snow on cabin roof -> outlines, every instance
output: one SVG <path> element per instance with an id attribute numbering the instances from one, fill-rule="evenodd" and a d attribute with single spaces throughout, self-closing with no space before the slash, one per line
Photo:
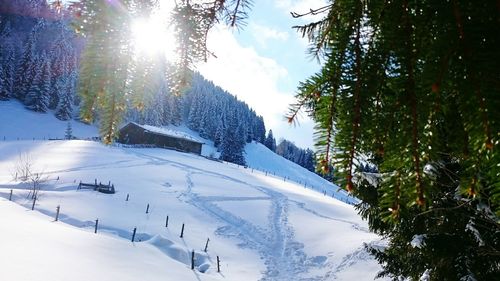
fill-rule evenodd
<path id="1" fill-rule="evenodd" d="M 200 139 L 186 133 L 180 131 L 172 130 L 167 128 L 163 128 L 149 125 L 142 125 L 134 122 L 130 122 L 130 124 L 133 124 L 138 126 L 148 131 L 167 136 L 177 138 L 185 139 L 194 142 L 202 144 L 204 144 L 204 142 Z"/>

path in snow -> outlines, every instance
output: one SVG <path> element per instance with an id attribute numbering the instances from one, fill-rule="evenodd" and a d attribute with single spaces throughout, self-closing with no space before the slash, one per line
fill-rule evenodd
<path id="1" fill-rule="evenodd" d="M 290 200 L 284 195 L 263 186 L 253 185 L 232 177 L 163 158 L 134 151 L 135 155 L 149 160 L 151 164 L 160 165 L 170 165 L 185 171 L 187 185 L 185 190 L 179 194 L 177 198 L 194 206 L 225 224 L 216 230 L 216 234 L 225 237 L 238 239 L 241 247 L 256 250 L 260 255 L 266 266 L 266 270 L 263 274 L 261 281 L 270 280 L 324 280 L 329 277 L 335 277 L 335 274 L 355 263 L 357 258 L 369 255 L 362 247 L 354 252 L 344 257 L 339 265 L 325 264 L 327 257 L 308 257 L 303 250 L 304 245 L 294 240 L 294 230 L 288 223 L 288 208 L 290 203 L 294 203 L 300 208 L 307 212 L 323 218 L 349 224 L 355 229 L 363 231 L 369 231 L 353 222 L 323 215 L 304 206 L 305 204 Z M 266 196 L 243 197 L 235 196 L 202 196 L 196 193 L 197 182 L 194 178 L 198 174 L 212 176 L 242 185 L 265 194 Z M 234 214 L 219 207 L 216 203 L 229 201 L 242 202 L 251 200 L 270 200 L 272 206 L 268 214 L 268 224 L 266 229 L 256 226 L 250 222 Z M 310 277 L 300 276 L 307 273 L 311 267 L 328 266 L 333 269 L 323 276 Z"/>
<path id="2" fill-rule="evenodd" d="M 237 239 L 240 247 L 251 249 L 258 252 L 267 269 L 262 274 L 261 281 L 274 280 L 303 280 L 316 281 L 335 278 L 336 274 L 349 267 L 360 260 L 368 258 L 365 250 L 361 248 L 345 256 L 339 264 L 333 264 L 326 262 L 328 258 L 324 256 L 308 257 L 304 250 L 304 245 L 295 240 L 294 229 L 288 222 L 290 204 L 294 204 L 301 210 L 322 218 L 348 224 L 353 228 L 362 231 L 368 230 L 354 222 L 324 215 L 307 207 L 304 203 L 289 199 L 283 194 L 264 186 L 250 184 L 239 179 L 176 161 L 140 152 L 136 149 L 121 149 L 126 153 L 147 161 L 126 160 L 112 161 L 91 166 L 83 166 L 60 170 L 48 171 L 47 174 L 58 174 L 64 172 L 69 172 L 110 168 L 116 169 L 150 165 L 162 166 L 167 165 L 178 169 L 185 174 L 187 185 L 183 190 L 174 192 L 179 200 L 188 203 L 224 224 L 216 230 L 215 234 L 229 238 Z M 257 196 L 202 196 L 196 192 L 197 187 L 203 184 L 195 179 L 197 175 L 211 176 L 244 186 L 263 195 Z M 216 202 L 247 202 L 253 200 L 266 200 L 270 202 L 270 208 L 267 214 L 267 222 L 266 227 L 258 226 L 251 222 L 218 206 Z M 131 235 L 131 230 L 120 229 L 103 224 L 99 226 L 100 231 L 130 239 Z M 81 221 L 61 214 L 60 221 L 82 228 L 93 228 L 94 221 Z M 327 267 L 331 269 L 325 275 L 311 277 L 309 271 L 319 267 Z M 137 233 L 136 240 L 141 241 L 149 240 L 155 236 L 149 233 Z M 54 216 L 54 212 L 46 210 L 40 211 L 50 216 Z M 21 204 L 27 206 L 32 203 L 27 201 Z M 169 182 L 164 185 L 170 186 Z"/>

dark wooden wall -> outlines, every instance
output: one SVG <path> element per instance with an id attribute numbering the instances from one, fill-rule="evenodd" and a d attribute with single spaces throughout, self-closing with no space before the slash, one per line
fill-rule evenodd
<path id="1" fill-rule="evenodd" d="M 173 149 L 185 152 L 194 153 L 200 155 L 201 153 L 202 144 L 185 139 L 164 135 L 149 131 L 133 123 L 129 123 L 124 127 L 120 130 L 118 142 L 125 144 L 150 144 L 159 147 Z"/>

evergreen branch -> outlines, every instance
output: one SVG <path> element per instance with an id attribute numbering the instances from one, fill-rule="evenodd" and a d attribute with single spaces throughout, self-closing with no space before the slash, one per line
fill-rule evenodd
<path id="1" fill-rule="evenodd" d="M 408 3 L 408 0 L 405 0 L 403 4 L 403 9 L 406 35 L 407 35 L 406 41 L 408 50 L 408 54 L 405 62 L 408 73 L 407 84 L 406 90 L 410 97 L 412 131 L 412 147 L 413 153 L 414 171 L 416 175 L 417 204 L 421 206 L 425 204 L 424 194 L 422 181 L 420 167 L 419 143 L 418 130 L 418 117 L 417 100 L 415 88 L 414 65 L 413 50 L 412 45 L 413 47 L 412 35 L 414 31 L 410 19 Z"/>
<path id="2" fill-rule="evenodd" d="M 355 71 L 356 81 L 354 91 L 354 114 L 352 124 L 352 135 L 347 169 L 348 171 L 346 181 L 347 179 L 347 185 L 346 187 L 349 192 L 351 192 L 355 189 L 352 181 L 354 155 L 356 149 L 358 136 L 358 132 L 360 127 L 361 115 L 361 85 L 362 81 L 361 66 L 361 55 L 362 57 L 361 48 L 360 36 L 361 30 L 361 23 L 359 17 L 358 19 L 356 31 L 356 36 L 354 40 L 355 66 Z M 361 7 L 359 12 L 361 15 Z"/>
<path id="3" fill-rule="evenodd" d="M 300 13 L 294 12 L 290 12 L 293 18 L 299 18 L 308 15 L 317 15 L 324 12 L 328 11 L 334 4 L 329 4 L 322 7 L 316 9 L 312 9 L 312 8 L 307 12 L 299 14 Z"/>
<path id="4" fill-rule="evenodd" d="M 456 0 L 453 0 L 453 13 L 455 18 L 458 31 L 459 35 L 459 40 L 462 44 L 464 56 L 467 62 L 469 62 L 467 69 L 471 81 L 474 87 L 474 92 L 477 100 L 479 104 L 482 121 L 486 138 L 486 148 L 490 150 L 493 149 L 493 144 L 491 136 L 490 126 L 487 114 L 486 104 L 486 100 L 483 96 L 481 92 L 481 88 L 475 71 L 472 63 L 470 63 L 472 56 L 473 56 L 465 36 L 464 25 L 460 8 Z"/>

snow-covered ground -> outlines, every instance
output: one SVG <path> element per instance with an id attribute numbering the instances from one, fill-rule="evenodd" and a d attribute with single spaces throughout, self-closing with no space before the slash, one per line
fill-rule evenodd
<path id="1" fill-rule="evenodd" d="M 336 188 L 320 178 L 277 156 L 259 144 L 248 145 L 246 150 L 247 168 L 231 164 L 212 161 L 200 156 L 162 149 L 111 147 L 90 141 L 75 140 L 71 141 L 18 140 L 15 136 L 23 130 L 34 132 L 33 127 L 38 126 L 43 133 L 45 129 L 61 129 L 63 136 L 66 123 L 37 116 L 34 123 L 26 121 L 33 113 L 21 110 L 17 119 L 12 119 L 13 124 L 0 123 L 0 136 L 6 135 L 6 141 L 0 140 L 0 266 L 0 280 L 298 280 L 372 280 L 380 267 L 363 249 L 363 243 L 381 244 L 379 237 L 369 232 L 351 205 L 346 204 L 331 197 Z M 30 183 L 22 183 L 15 179 L 15 166 L 21 154 L 30 155 L 33 171 L 42 174 L 45 180 L 35 206 L 35 211 L 31 211 L 32 201 L 27 197 Z M 113 182 L 118 193 L 112 195 L 86 190 L 76 190 L 79 181 L 92 182 L 96 179 L 104 183 Z M 16 108 L 0 102 L 0 117 Z M 191 253 L 195 251 L 195 270 L 191 270 Z M 60 206 L 59 222 L 54 222 L 56 207 Z M 134 227 L 137 231 L 134 244 L 130 241 Z M 217 272 L 217 255 L 221 261 L 221 273 Z M 99 220 L 98 233 L 94 234 L 95 219 Z M 283 174 L 297 182 L 276 176 Z M 304 188 L 302 181 L 309 182 L 309 188 Z M 203 252 L 209 237 L 208 252 Z M 328 189 L 329 194 L 324 195 L 321 189 Z M 7 201 L 13 189 L 12 202 Z M 179 237 L 184 223 L 184 236 Z M 346 196 L 338 191 L 336 197 Z M 168 227 L 164 226 L 168 215 Z M 79 128 L 74 128 L 75 136 Z"/>

